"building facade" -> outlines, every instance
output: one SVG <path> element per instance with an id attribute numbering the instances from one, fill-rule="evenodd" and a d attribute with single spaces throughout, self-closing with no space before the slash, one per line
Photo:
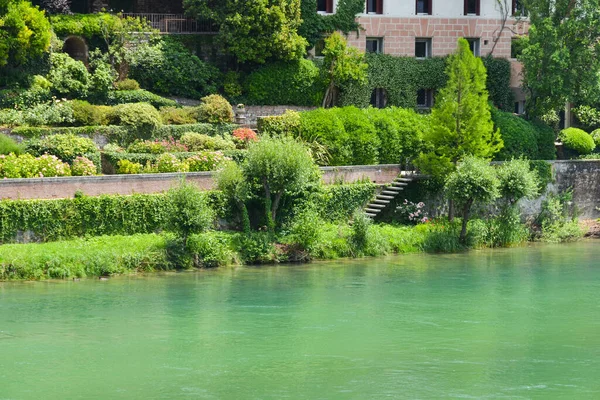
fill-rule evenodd
<path id="1" fill-rule="evenodd" d="M 519 0 L 365 0 L 365 12 L 357 17 L 363 29 L 359 32 L 348 34 L 348 44 L 367 52 L 379 52 L 394 55 L 420 58 L 446 56 L 455 51 L 458 38 L 462 37 L 468 40 L 475 55 L 482 56 L 490 55 L 510 59 L 512 72 L 511 87 L 515 95 L 515 112 L 523 112 L 525 98 L 521 88 L 521 65 L 516 59 L 512 58 L 511 45 L 514 38 L 527 33 L 528 27 L 526 19 L 521 17 L 525 12 Z M 319 0 L 317 12 L 325 14 L 335 12 L 338 0 Z"/>

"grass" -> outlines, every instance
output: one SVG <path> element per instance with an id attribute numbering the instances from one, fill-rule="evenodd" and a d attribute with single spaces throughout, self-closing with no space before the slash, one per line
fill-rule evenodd
<path id="1" fill-rule="evenodd" d="M 149 271 L 171 269 L 170 264 L 166 257 L 164 236 L 150 234 L 140 235 L 129 236 L 103 236 L 86 239 L 81 239 L 48 243 L 14 244 L 0 246 L 0 280 L 12 280 L 16 279 L 33 280 L 52 278 L 62 279 L 119 274 L 138 271 Z"/>

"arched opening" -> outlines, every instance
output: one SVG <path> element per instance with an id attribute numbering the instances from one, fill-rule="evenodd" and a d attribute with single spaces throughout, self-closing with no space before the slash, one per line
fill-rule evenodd
<path id="1" fill-rule="evenodd" d="M 63 47 L 63 51 L 68 54 L 72 58 L 76 60 L 81 61 L 87 65 L 88 59 L 88 48 L 86 43 L 84 39 L 80 37 L 76 36 L 69 36 L 65 41 Z"/>
<path id="2" fill-rule="evenodd" d="M 372 91 L 370 103 L 373 107 L 378 108 L 385 108 L 387 105 L 387 93 L 385 89 L 381 88 L 377 88 Z"/>

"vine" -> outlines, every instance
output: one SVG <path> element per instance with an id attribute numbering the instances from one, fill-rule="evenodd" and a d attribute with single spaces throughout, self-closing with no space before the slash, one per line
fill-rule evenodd
<path id="1" fill-rule="evenodd" d="M 301 16 L 303 21 L 298 30 L 300 35 L 307 39 L 308 43 L 308 48 L 314 47 L 317 42 L 322 39 L 324 34 L 328 34 L 336 31 L 340 31 L 347 35 L 351 32 L 357 32 L 361 29 L 361 25 L 356 21 L 356 16 L 364 11 L 365 4 L 364 0 L 339 0 L 334 14 L 322 15 L 317 13 L 317 0 L 301 0 Z"/>

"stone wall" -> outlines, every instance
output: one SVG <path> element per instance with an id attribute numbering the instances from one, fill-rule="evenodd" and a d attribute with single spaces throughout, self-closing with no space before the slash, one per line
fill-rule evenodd
<path id="1" fill-rule="evenodd" d="M 267 116 L 273 116 L 282 115 L 287 110 L 291 110 L 300 112 L 312 110 L 318 107 L 291 106 L 259 106 L 245 105 L 246 113 L 246 125 L 251 126 L 256 126 L 257 118 Z"/>
<path id="2" fill-rule="evenodd" d="M 73 197 L 76 191 L 82 191 L 85 195 L 94 196 L 104 194 L 120 194 L 127 195 L 137 193 L 157 193 L 165 191 L 178 184 L 181 177 L 185 175 L 187 181 L 195 184 L 203 190 L 209 190 L 214 188 L 213 174 L 209 172 L 179 174 L 175 173 L 128 175 L 112 175 L 85 177 L 68 177 L 17 179 L 8 179 L 0 180 L 0 199 L 48 199 Z M 337 183 L 349 183 L 367 179 L 378 184 L 388 183 L 395 179 L 400 173 L 400 166 L 396 165 L 332 167 L 323 168 L 323 180 L 326 184 Z"/>

